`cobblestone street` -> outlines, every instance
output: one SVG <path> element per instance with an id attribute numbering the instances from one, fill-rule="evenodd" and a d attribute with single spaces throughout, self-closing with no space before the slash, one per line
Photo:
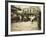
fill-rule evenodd
<path id="1" fill-rule="evenodd" d="M 11 31 L 27 31 L 34 30 L 38 30 L 38 24 L 37 23 L 39 22 L 35 21 L 33 22 L 27 21 L 29 22 L 22 22 L 12 23 L 11 27 Z"/>

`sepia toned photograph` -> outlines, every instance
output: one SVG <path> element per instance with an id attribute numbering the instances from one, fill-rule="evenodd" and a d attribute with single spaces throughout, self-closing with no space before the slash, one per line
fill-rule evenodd
<path id="1" fill-rule="evenodd" d="M 31 4 L 27 3 L 14 3 L 10 2 L 9 4 L 8 2 L 8 33 L 9 35 L 14 34 L 21 34 L 34 33 L 39 33 L 43 32 L 43 25 L 44 27 L 43 22 L 43 6 L 44 8 L 43 4 L 35 4 L 29 3 Z"/>
<path id="2" fill-rule="evenodd" d="M 24 6 L 20 5 L 18 5 L 14 6 L 16 5 L 11 5 L 11 31 L 26 31 L 37 30 L 41 30 L 41 11 L 39 6 L 30 6 L 22 5 Z"/>

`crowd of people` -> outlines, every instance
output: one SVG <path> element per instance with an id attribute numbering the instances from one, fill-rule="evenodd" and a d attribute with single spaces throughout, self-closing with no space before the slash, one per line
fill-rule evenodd
<path id="1" fill-rule="evenodd" d="M 31 12 L 32 9 L 31 8 L 24 8 L 25 9 L 18 8 L 14 6 L 11 6 L 11 20 L 12 22 L 21 22 L 24 21 L 25 23 L 26 21 L 31 21 L 32 23 L 35 20 L 36 21 L 39 20 L 39 18 L 41 14 L 40 14 L 40 10 L 38 15 L 37 14 L 33 14 L 36 13 L 34 12 L 34 13 Z M 37 11 L 38 11 L 38 10 Z M 37 13 L 38 13 L 38 12 Z M 40 14 L 40 15 L 39 15 Z"/>

